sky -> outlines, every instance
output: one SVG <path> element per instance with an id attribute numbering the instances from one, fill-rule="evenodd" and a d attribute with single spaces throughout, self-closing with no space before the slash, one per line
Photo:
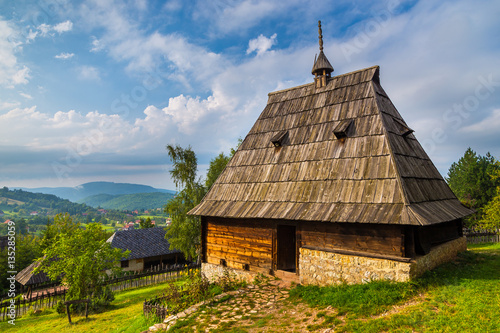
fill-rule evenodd
<path id="1" fill-rule="evenodd" d="M 16 187 L 73 186 L 92 181 L 128 182 L 175 190 L 169 172 L 171 164 L 165 148 L 168 144 L 192 147 L 198 158 L 200 178 L 204 176 L 210 160 L 222 152 L 227 153 L 246 135 L 266 105 L 269 92 L 313 82 L 311 71 L 315 55 L 319 52 L 317 21 L 322 20 L 324 51 L 338 75 L 376 65 L 380 66 L 381 85 L 444 177 L 451 164 L 460 158 L 469 146 L 481 156 L 488 152 L 500 159 L 500 2 L 496 0 L 411 1 L 243 0 L 179 0 L 159 1 L 137 0 L 125 1 L 103 0 L 76 1 L 62 0 L 0 0 L 0 186 Z"/>

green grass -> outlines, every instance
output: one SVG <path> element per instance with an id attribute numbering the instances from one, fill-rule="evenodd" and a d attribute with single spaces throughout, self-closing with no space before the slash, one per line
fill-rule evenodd
<path id="1" fill-rule="evenodd" d="M 324 307 L 330 305 L 339 309 L 339 314 L 343 314 L 343 323 L 332 321 L 336 326 L 334 332 L 500 332 L 500 244 L 482 244 L 469 246 L 469 251 L 461 254 L 456 261 L 445 264 L 410 283 L 371 283 L 363 285 L 318 288 L 310 287 L 298 287 L 291 292 L 295 301 L 299 298 L 314 306 Z M 376 315 L 389 309 L 393 305 L 402 304 L 411 300 L 414 302 L 391 315 L 377 317 Z"/>
<path id="2" fill-rule="evenodd" d="M 299 286 L 291 290 L 290 296 L 291 303 L 305 302 L 321 310 L 315 314 L 315 320 L 306 328 L 313 332 L 328 328 L 335 327 L 336 332 L 500 332 L 500 244 L 480 244 L 469 246 L 469 251 L 459 255 L 456 261 L 445 264 L 410 283 L 374 282 L 362 285 L 327 287 L 309 287 Z M 0 331 L 19 332 L 137 332 L 145 330 L 154 323 L 146 321 L 142 313 L 142 302 L 146 299 L 162 293 L 167 284 L 163 284 L 119 293 L 108 311 L 98 314 L 91 314 L 88 320 L 81 316 L 72 316 L 74 324 L 69 326 L 66 315 L 59 315 L 52 311 L 45 311 L 37 315 L 28 315 L 17 319 L 15 327 L 5 322 L 0 323 Z M 292 323 L 295 318 L 291 317 L 280 323 L 273 323 L 271 315 L 256 315 L 251 317 L 254 323 L 243 328 L 236 322 L 222 324 L 215 332 L 243 332 L 247 329 L 286 331 L 286 323 Z M 206 324 L 196 323 L 196 315 L 178 322 L 172 332 L 193 332 L 206 330 Z M 222 304 L 230 300 L 229 296 L 211 305 L 202 307 L 200 311 L 206 311 L 205 318 L 217 313 L 216 303 Z M 392 311 L 386 316 L 379 315 L 388 310 Z M 404 305 L 395 309 L 394 305 Z"/>
<path id="3" fill-rule="evenodd" d="M 323 307 L 331 306 L 336 308 L 340 315 L 347 314 L 366 316 L 380 313 L 388 309 L 395 304 L 415 294 L 417 289 L 414 283 L 396 283 L 385 281 L 374 281 L 366 284 L 356 285 L 343 285 L 323 287 L 313 286 L 298 286 L 290 291 L 290 295 L 296 302 L 299 298 L 309 304 L 309 305 Z"/>
<path id="4" fill-rule="evenodd" d="M 14 327 L 6 322 L 0 322 L 0 331 L 17 332 L 107 332 L 128 332 L 132 333 L 144 331 L 155 322 L 148 322 L 142 314 L 143 302 L 145 298 L 150 298 L 162 293 L 166 289 L 166 284 L 161 284 L 155 286 L 145 287 L 117 293 L 114 300 L 108 310 L 104 312 L 96 314 L 90 314 L 88 318 L 72 314 L 72 324 L 68 323 L 67 315 L 59 315 L 53 310 L 45 310 L 41 315 L 26 315 L 16 319 Z"/>

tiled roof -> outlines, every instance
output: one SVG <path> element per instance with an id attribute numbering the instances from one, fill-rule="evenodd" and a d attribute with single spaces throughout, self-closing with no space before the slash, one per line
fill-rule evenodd
<path id="1" fill-rule="evenodd" d="M 136 259 L 162 255 L 177 253 L 181 252 L 178 250 L 171 250 L 169 242 L 165 238 L 165 234 L 166 232 L 164 228 L 155 228 L 138 229 L 134 229 L 117 231 L 106 241 L 111 243 L 112 247 L 131 251 L 130 256 L 126 259 Z"/>

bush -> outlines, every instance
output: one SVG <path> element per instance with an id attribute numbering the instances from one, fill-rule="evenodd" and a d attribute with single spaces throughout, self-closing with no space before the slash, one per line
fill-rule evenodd
<path id="1" fill-rule="evenodd" d="M 115 298 L 113 293 L 109 286 L 105 285 L 107 286 L 100 286 L 94 293 L 92 297 L 91 308 L 92 310 L 97 312 L 101 311 L 109 305 Z"/>
<path id="2" fill-rule="evenodd" d="M 63 302 L 63 300 L 62 302 L 61 300 L 57 302 L 56 307 L 56 312 L 59 314 L 64 314 L 66 311 L 66 307 Z"/>

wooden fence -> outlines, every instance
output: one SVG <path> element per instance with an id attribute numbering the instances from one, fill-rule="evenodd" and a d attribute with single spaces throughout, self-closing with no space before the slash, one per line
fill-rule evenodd
<path id="1" fill-rule="evenodd" d="M 464 236 L 466 236 L 468 244 L 491 243 L 500 243 L 500 229 L 492 230 L 465 229 L 464 230 Z"/>
<path id="2" fill-rule="evenodd" d="M 155 297 L 153 298 L 148 300 L 146 299 L 143 304 L 143 313 L 146 318 L 154 317 L 158 320 L 163 321 L 166 317 L 168 313 L 168 309 L 164 302 L 164 297 Z"/>
<path id="3" fill-rule="evenodd" d="M 178 279 L 195 272 L 199 269 L 200 265 L 193 264 L 187 265 L 157 266 L 147 271 L 135 272 L 122 276 L 109 278 L 106 282 L 113 292 L 150 285 L 162 283 L 166 281 Z M 32 310 L 36 311 L 43 308 L 52 308 L 60 301 L 65 301 L 67 289 L 60 287 L 56 287 L 51 289 L 43 290 L 33 293 L 35 296 L 28 298 L 17 298 L 12 306 L 11 299 L 7 299 L 0 302 L 0 321 L 4 321 L 12 319 L 7 315 L 10 313 L 14 314 L 16 319 Z"/>
<path id="4" fill-rule="evenodd" d="M 57 288 L 57 287 L 50 290 L 42 291 L 38 292 L 34 297 L 27 298 L 15 298 L 13 304 L 10 299 L 3 301 L 0 305 L 0 321 L 3 321 L 13 319 L 12 316 L 8 316 L 10 313 L 15 319 L 27 313 L 31 310 L 36 311 L 43 308 L 52 308 L 60 301 L 65 301 L 67 289 L 65 288 Z"/>
<path id="5" fill-rule="evenodd" d="M 133 288 L 162 283 L 166 281 L 177 279 L 199 270 L 200 266 L 199 264 L 190 264 L 186 265 L 156 266 L 149 270 L 141 272 L 134 272 L 134 274 L 111 278 L 105 283 L 110 287 L 113 292 Z"/>

